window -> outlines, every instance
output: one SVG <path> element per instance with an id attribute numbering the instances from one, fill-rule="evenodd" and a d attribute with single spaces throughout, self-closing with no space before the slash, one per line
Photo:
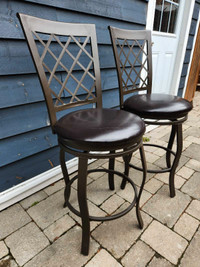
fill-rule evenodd
<path id="1" fill-rule="evenodd" d="M 174 33 L 175 31 L 175 29 L 177 17 L 179 5 L 179 0 L 156 0 L 156 4 L 154 20 L 154 25 L 153 30 L 156 31 L 170 33 Z"/>

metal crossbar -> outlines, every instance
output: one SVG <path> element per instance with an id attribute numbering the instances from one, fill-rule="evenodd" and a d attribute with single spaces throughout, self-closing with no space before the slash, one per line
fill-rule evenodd
<path id="1" fill-rule="evenodd" d="M 86 50 L 86 46 L 90 40 L 90 36 L 86 36 L 82 45 L 75 36 L 70 35 L 65 43 L 60 40 L 59 36 L 54 34 L 49 34 L 48 42 L 44 42 L 37 32 L 33 31 L 34 36 L 36 37 L 35 42 L 38 41 L 44 47 L 44 51 L 40 57 L 40 60 L 42 65 L 50 75 L 47 81 L 52 94 L 56 100 L 55 99 L 54 104 L 55 108 L 61 105 L 65 105 L 70 104 L 76 102 L 86 101 L 90 101 L 95 102 L 96 98 L 95 94 L 93 93 L 96 85 L 96 79 L 94 75 L 90 71 L 94 62 L 92 55 Z M 56 62 L 52 69 L 44 62 L 47 52 L 51 55 Z M 74 61 L 71 66 L 69 70 L 61 61 L 66 53 L 66 55 Z M 59 44 L 62 49 L 58 57 L 54 53 L 51 49 L 51 44 L 56 41 L 56 44 Z M 56 74 L 60 65 L 63 70 L 68 74 L 62 82 Z M 83 72 L 82 76 L 80 80 L 77 79 L 73 73 L 76 65 L 78 65 Z M 59 83 L 61 87 L 58 93 L 57 93 L 50 87 L 52 83 L 53 79 L 55 79 Z M 85 68 L 81 62 L 80 63 L 80 58 L 83 52 L 89 58 L 89 62 Z M 80 49 L 75 57 L 69 50 L 70 44 L 76 45 Z M 89 88 L 88 88 L 82 83 L 87 75 L 94 81 Z M 71 77 L 77 84 L 73 91 L 67 87 L 67 83 Z M 87 93 L 84 95 L 84 99 L 82 99 L 77 95 L 80 88 L 81 88 Z M 64 90 L 69 94 L 70 98 L 66 104 L 66 100 L 64 96 Z"/>
<path id="2" fill-rule="evenodd" d="M 133 40 L 131 40 L 131 44 L 130 45 L 130 40 L 124 39 L 125 40 L 117 39 L 116 40 L 116 44 L 119 48 L 119 54 L 118 52 L 119 58 L 120 66 L 122 74 L 121 77 L 122 77 L 123 91 L 126 92 L 130 90 L 137 89 L 138 87 L 142 88 L 144 87 L 145 88 L 148 84 L 149 71 L 147 67 L 148 61 L 148 55 L 146 50 L 146 40 L 142 40 L 142 45 L 137 39 Z M 131 54 L 135 57 L 133 63 L 130 58 Z M 139 64 L 139 71 L 137 71 L 137 68 L 136 64 Z M 125 59 L 123 64 L 122 60 L 122 55 Z M 128 48 L 128 54 L 126 51 L 125 53 L 125 48 Z M 138 54 L 136 51 L 138 47 L 139 49 Z M 127 83 L 131 82 L 132 86 L 131 86 Z M 132 77 L 133 75 L 133 71 L 136 76 Z M 139 85 L 137 85 L 137 81 L 139 81 Z M 125 74 L 125 78 L 124 76 L 123 74 Z"/>

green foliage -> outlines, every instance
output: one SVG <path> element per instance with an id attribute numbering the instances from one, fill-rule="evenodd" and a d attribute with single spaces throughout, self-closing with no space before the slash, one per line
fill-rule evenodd
<path id="1" fill-rule="evenodd" d="M 149 142 L 150 140 L 150 138 L 148 137 L 143 137 L 143 142 Z"/>
<path id="2" fill-rule="evenodd" d="M 40 202 L 36 201 L 30 206 L 32 207 L 38 204 Z"/>

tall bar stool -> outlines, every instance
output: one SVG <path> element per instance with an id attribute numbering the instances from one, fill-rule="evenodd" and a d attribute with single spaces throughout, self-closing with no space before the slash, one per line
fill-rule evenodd
<path id="1" fill-rule="evenodd" d="M 169 180 L 170 196 L 174 198 L 175 194 L 174 177 L 182 151 L 183 142 L 182 137 L 182 123 L 187 120 L 188 113 L 192 108 L 192 104 L 183 98 L 177 96 L 166 94 L 156 94 L 152 93 L 152 60 L 151 37 L 151 32 L 147 30 L 128 30 L 116 28 L 109 26 L 110 35 L 116 64 L 117 70 L 120 93 L 120 105 L 121 109 L 137 115 L 144 119 L 145 124 L 152 125 L 172 125 L 169 141 L 167 147 L 160 146 L 155 144 L 143 144 L 147 146 L 153 146 L 164 149 L 166 152 L 166 168 L 158 170 L 151 170 L 147 168 L 147 172 L 152 173 L 160 173 L 169 172 Z M 172 151 L 172 149 L 175 139 L 176 136 L 176 152 Z M 128 165 L 138 170 L 142 169 L 129 163 Z M 124 179 L 120 187 L 125 188 L 126 181 Z M 174 155 L 174 161 L 171 160 L 171 155 Z M 129 94 L 133 94 L 130 97 Z M 128 171 L 126 173 L 128 176 Z"/>
<path id="2" fill-rule="evenodd" d="M 121 110 L 107 109 L 102 109 L 102 100 L 100 74 L 95 25 L 87 24 L 75 24 L 51 21 L 38 18 L 22 14 L 18 14 L 39 78 L 48 109 L 52 131 L 57 135 L 60 148 L 60 161 L 63 174 L 66 185 L 64 194 L 65 202 L 64 206 L 68 206 L 70 210 L 81 218 L 82 222 L 82 242 L 81 253 L 85 255 L 89 254 L 90 225 L 90 221 L 104 221 L 116 219 L 126 214 L 135 206 L 139 227 L 143 228 L 143 222 L 141 217 L 139 204 L 146 176 L 146 165 L 143 147 L 142 139 L 145 129 L 145 125 L 139 116 Z M 89 215 L 87 203 L 87 174 L 91 172 L 108 172 L 110 189 L 114 189 L 114 185 L 112 179 L 114 174 L 129 182 L 133 189 L 133 201 L 124 211 L 103 218 Z M 129 163 L 131 154 L 139 148 L 143 169 L 143 179 L 139 193 L 138 193 L 135 185 L 131 179 L 123 173 L 114 170 L 111 165 L 109 169 L 99 169 L 87 170 L 88 159 L 98 159 L 105 158 L 110 159 L 111 163 L 117 157 L 123 157 L 125 162 Z M 70 180 L 68 174 L 65 162 L 65 151 L 79 158 L 78 169 L 78 175 Z M 72 184 L 78 178 L 77 192 L 80 211 L 76 210 L 70 203 L 70 188 Z M 57 120 L 58 112 L 61 112 L 60 118 Z M 85 110 L 81 107 L 85 105 Z"/>

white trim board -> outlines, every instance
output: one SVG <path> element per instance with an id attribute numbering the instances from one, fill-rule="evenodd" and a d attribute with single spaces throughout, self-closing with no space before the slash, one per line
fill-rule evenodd
<path id="1" fill-rule="evenodd" d="M 38 191 L 59 180 L 63 177 L 60 165 L 59 166 L 40 174 L 22 183 L 0 193 L 0 211 L 29 196 Z M 77 158 L 75 158 L 67 162 L 67 166 L 69 174 L 73 173 L 77 170 L 78 162 Z"/>
<path id="2" fill-rule="evenodd" d="M 33 194 L 59 180 L 63 178 L 63 177 L 60 165 L 59 166 L 38 175 L 20 184 L 6 190 L 0 193 L 0 211 L 12 205 Z M 75 158 L 71 160 L 69 160 L 66 164 L 68 169 L 68 173 L 70 174 L 78 170 L 78 160 L 79 159 Z M 150 125 L 146 127 L 146 133 L 157 127 L 157 125 Z M 93 160 L 89 160 L 89 164 L 90 163 L 96 160 L 94 158 Z"/>
<path id="3" fill-rule="evenodd" d="M 194 9 L 195 4 L 195 0 L 191 0 L 189 1 L 185 1 L 185 3 L 182 20 L 183 21 L 179 22 L 182 26 L 181 27 L 180 35 L 178 43 L 178 49 L 176 55 L 175 63 L 174 68 L 174 74 L 172 78 L 171 85 L 171 92 L 175 94 L 176 96 L 178 93 L 179 86 L 181 75 L 182 69 L 184 61 L 187 44 L 188 40 L 190 27 L 191 25 L 192 17 Z"/>

